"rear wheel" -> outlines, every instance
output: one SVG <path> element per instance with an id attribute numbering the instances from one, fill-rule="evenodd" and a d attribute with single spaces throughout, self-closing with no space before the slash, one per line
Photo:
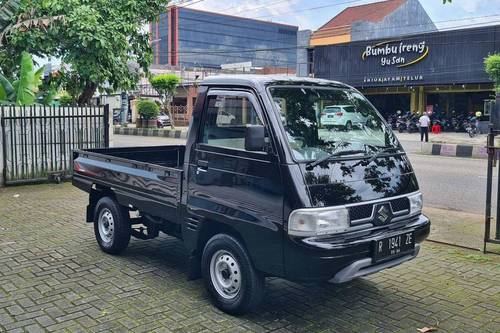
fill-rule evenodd
<path id="1" fill-rule="evenodd" d="M 202 272 L 205 282 L 206 287 L 215 306 L 227 313 L 235 315 L 242 314 L 255 308 L 263 298 L 265 281 L 263 276 L 255 270 L 247 253 L 242 244 L 235 238 L 226 234 L 219 234 L 212 237 L 207 243 L 204 249 L 202 259 Z"/>
<path id="2" fill-rule="evenodd" d="M 104 252 L 112 254 L 118 254 L 124 250 L 128 245 L 131 234 L 131 226 L 129 222 L 128 212 L 119 205 L 116 201 L 109 197 L 104 197 L 97 201 L 94 218 L 94 228 L 95 236 L 99 246 Z"/>

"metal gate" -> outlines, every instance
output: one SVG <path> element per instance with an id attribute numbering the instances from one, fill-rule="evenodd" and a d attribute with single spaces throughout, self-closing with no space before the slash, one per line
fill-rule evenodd
<path id="1" fill-rule="evenodd" d="M 8 106 L 2 106 L 0 116 L 2 135 L 3 177 L 5 185 L 10 185 L 46 181 L 51 174 L 55 173 L 69 175 L 72 170 L 72 149 L 109 147 L 109 105 L 92 107 L 55 107 L 33 106 L 26 107 Z"/>

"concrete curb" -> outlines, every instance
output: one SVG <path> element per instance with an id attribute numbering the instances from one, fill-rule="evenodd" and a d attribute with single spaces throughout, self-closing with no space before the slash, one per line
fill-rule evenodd
<path id="1" fill-rule="evenodd" d="M 167 137 L 172 138 L 187 139 L 187 130 L 174 130 L 166 129 L 144 128 L 134 128 L 118 127 L 114 127 L 113 134 L 124 135 L 147 136 Z"/>
<path id="2" fill-rule="evenodd" d="M 422 143 L 421 148 L 421 153 L 429 155 L 436 155 L 456 157 L 477 158 L 488 158 L 487 149 L 482 146 L 457 144 L 437 143 L 427 142 L 429 143 Z"/>

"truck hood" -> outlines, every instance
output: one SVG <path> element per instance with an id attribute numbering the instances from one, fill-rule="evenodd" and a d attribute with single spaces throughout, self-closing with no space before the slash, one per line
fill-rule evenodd
<path id="1" fill-rule="evenodd" d="M 414 192 L 418 190 L 418 184 L 412 168 L 407 156 L 403 154 L 378 158 L 373 161 L 366 160 L 342 160 L 326 161 L 312 168 L 307 167 L 306 164 L 300 164 L 301 169 L 312 207 L 319 207 L 341 205 L 385 198 Z"/>

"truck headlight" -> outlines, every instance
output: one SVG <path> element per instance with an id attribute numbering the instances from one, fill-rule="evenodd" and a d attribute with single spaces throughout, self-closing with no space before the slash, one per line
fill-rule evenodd
<path id="1" fill-rule="evenodd" d="M 300 209 L 294 211 L 290 214 L 288 224 L 288 231 L 289 235 L 307 237 L 321 235 L 338 233 L 346 231 L 350 226 L 348 210 L 344 207 L 339 207 L 337 208 L 322 208 Z"/>
<path id="2" fill-rule="evenodd" d="M 408 197 L 410 205 L 410 215 L 416 214 L 421 212 L 423 205 L 423 198 L 421 193 L 419 191 L 419 193 L 412 195 Z"/>

